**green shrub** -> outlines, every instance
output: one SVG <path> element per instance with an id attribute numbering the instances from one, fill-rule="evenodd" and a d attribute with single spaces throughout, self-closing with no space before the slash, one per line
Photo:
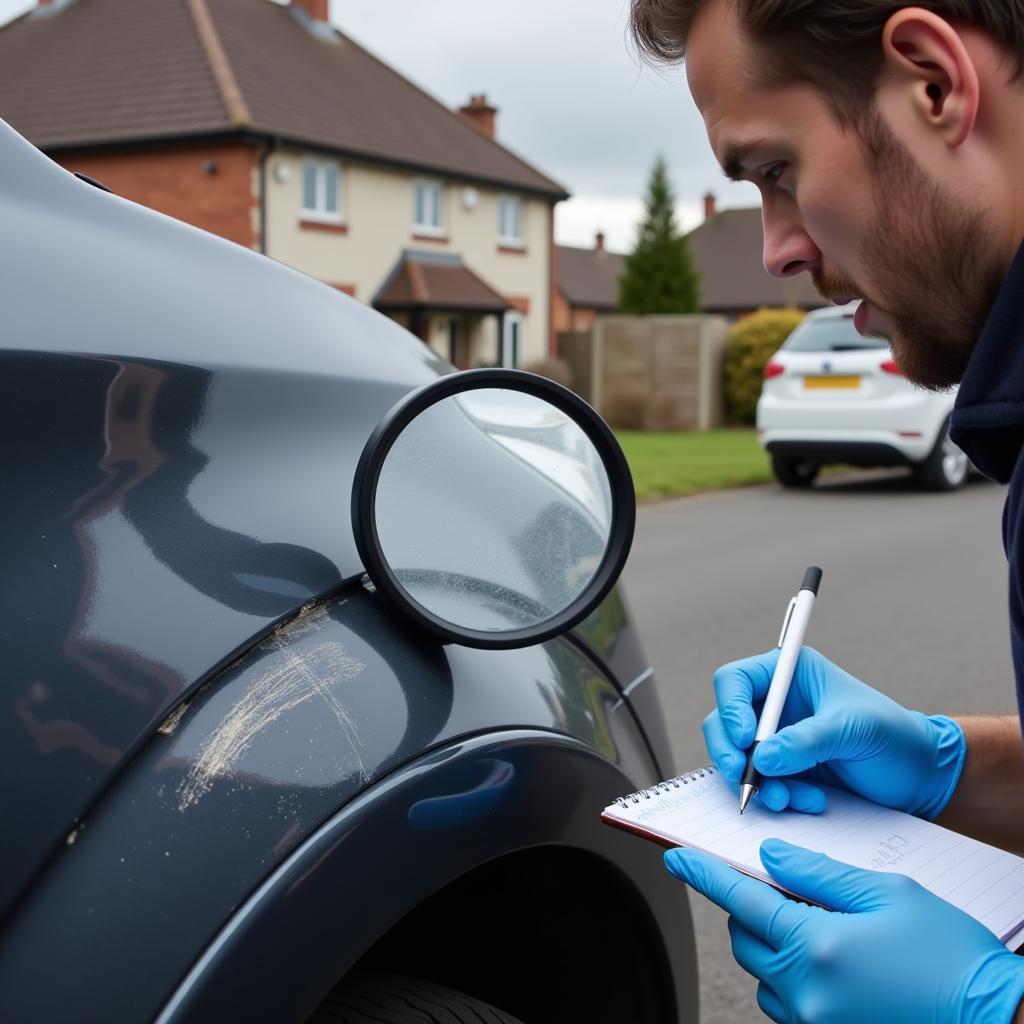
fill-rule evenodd
<path id="1" fill-rule="evenodd" d="M 764 368 L 771 357 L 805 316 L 801 310 L 790 308 L 775 309 L 763 308 L 738 321 L 730 331 L 726 345 L 724 378 L 724 391 L 726 414 L 732 422 L 753 424 L 755 420 L 756 406 L 761 390 Z"/>

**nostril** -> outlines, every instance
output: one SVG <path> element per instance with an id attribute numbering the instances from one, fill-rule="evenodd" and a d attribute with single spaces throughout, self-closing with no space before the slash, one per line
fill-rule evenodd
<path id="1" fill-rule="evenodd" d="M 790 275 L 801 272 L 805 264 L 801 261 L 791 261 L 783 266 L 782 271 L 782 275 Z"/>

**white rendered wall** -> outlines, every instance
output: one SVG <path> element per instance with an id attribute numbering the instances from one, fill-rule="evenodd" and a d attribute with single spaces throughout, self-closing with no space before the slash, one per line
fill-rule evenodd
<path id="1" fill-rule="evenodd" d="M 423 175 L 341 160 L 342 221 L 348 232 L 302 227 L 302 158 L 327 159 L 321 155 L 281 149 L 269 157 L 267 169 L 267 255 L 332 285 L 353 286 L 358 300 L 370 304 L 404 249 L 459 255 L 466 265 L 503 296 L 529 302 L 529 310 L 523 320 L 520 353 L 520 365 L 547 356 L 549 336 L 549 270 L 552 206 L 547 200 L 523 197 L 524 252 L 503 252 L 499 243 L 498 206 L 503 189 L 472 186 L 477 202 L 471 209 L 463 200 L 468 186 L 443 179 L 444 239 L 417 239 L 414 227 L 414 181 Z M 472 332 L 474 357 L 493 360 L 496 337 L 496 319 L 488 316 Z M 440 337 L 431 336 L 432 347 L 442 348 Z"/>

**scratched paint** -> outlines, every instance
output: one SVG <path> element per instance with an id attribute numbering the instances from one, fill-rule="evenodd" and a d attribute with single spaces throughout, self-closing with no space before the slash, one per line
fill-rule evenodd
<path id="1" fill-rule="evenodd" d="M 182 719 L 189 706 L 188 701 L 178 706 L 161 724 L 157 729 L 158 733 L 167 736 L 172 735 Z"/>
<path id="2" fill-rule="evenodd" d="M 309 639 L 323 628 L 329 614 L 325 606 L 304 609 L 297 618 L 271 635 L 259 648 L 275 651 L 274 665 L 232 708 L 205 742 L 178 789 L 179 811 L 184 812 L 199 801 L 212 787 L 215 780 L 232 772 L 255 738 L 277 720 L 301 704 L 317 699 L 325 702 L 350 746 L 364 780 L 368 778 L 360 752 L 361 743 L 354 721 L 332 691 L 336 684 L 356 680 L 366 667 L 363 662 L 347 653 L 343 644 L 335 640 L 316 642 Z"/>

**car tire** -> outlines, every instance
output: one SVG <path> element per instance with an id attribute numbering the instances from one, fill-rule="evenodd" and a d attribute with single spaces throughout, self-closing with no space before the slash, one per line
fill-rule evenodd
<path id="1" fill-rule="evenodd" d="M 934 491 L 951 491 L 960 488 L 966 480 L 969 469 L 969 459 L 949 438 L 949 419 L 947 418 L 940 431 L 932 450 L 924 461 L 915 467 L 915 475 L 920 486 L 924 489 Z"/>
<path id="2" fill-rule="evenodd" d="M 780 484 L 786 488 L 808 488 L 812 485 L 820 470 L 820 465 L 810 461 L 785 458 L 772 455 L 771 460 L 773 473 Z"/>
<path id="3" fill-rule="evenodd" d="M 518 1019 L 490 1005 L 451 988 L 426 980 L 403 975 L 378 972 L 358 972 L 348 977 L 329 995 L 308 1020 L 306 1024 L 453 1024 L 459 1022 L 478 1024 L 523 1024 Z"/>

